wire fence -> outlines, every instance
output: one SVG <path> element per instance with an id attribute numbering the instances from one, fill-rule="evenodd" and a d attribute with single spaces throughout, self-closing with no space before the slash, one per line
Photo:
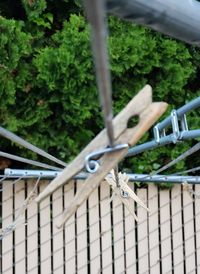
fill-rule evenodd
<path id="1" fill-rule="evenodd" d="M 194 195 L 200 191 L 200 185 L 194 185 L 189 189 L 182 185 L 176 185 L 169 189 L 163 190 L 152 184 L 148 184 L 146 188 L 138 188 L 131 182 L 131 187 L 150 209 L 150 214 L 135 204 L 134 209 L 139 220 L 138 224 L 117 198 L 110 202 L 111 190 L 106 182 L 102 182 L 99 188 L 95 190 L 86 202 L 82 205 L 61 230 L 56 228 L 56 223 L 61 217 L 63 211 L 72 200 L 75 194 L 84 182 L 81 180 L 71 181 L 47 198 L 38 206 L 30 197 L 35 189 L 36 194 L 40 193 L 50 182 L 39 179 L 26 181 L 22 178 L 17 180 L 2 180 L 0 188 L 4 191 L 0 191 L 1 229 L 2 236 L 0 252 L 1 260 L 1 273 L 5 274 L 12 273 L 93 273 L 137 273 L 141 274 L 150 273 L 191 273 L 198 274 L 200 270 L 200 199 Z M 7 233 L 3 234 L 10 225 Z M 17 225 L 12 227 L 13 222 Z M 24 201 L 29 201 L 28 205 Z M 26 204 L 27 208 L 22 207 Z"/>

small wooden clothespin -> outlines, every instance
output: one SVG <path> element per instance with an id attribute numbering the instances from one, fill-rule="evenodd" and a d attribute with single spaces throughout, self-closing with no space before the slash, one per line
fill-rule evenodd
<path id="1" fill-rule="evenodd" d="M 146 85 L 129 103 L 113 120 L 115 140 L 115 144 L 128 144 L 128 146 L 133 146 L 143 135 L 157 120 L 165 111 L 167 107 L 167 104 L 162 102 L 158 103 L 152 103 L 152 90 L 150 86 Z M 128 147 L 127 147 L 120 150 L 107 153 L 99 159 L 100 165 L 96 173 L 90 174 L 81 188 L 77 193 L 74 199 L 68 208 L 64 211 L 63 215 L 58 223 L 58 227 L 60 227 L 75 213 L 78 208 L 87 198 L 113 168 L 117 165 L 120 160 L 124 158 L 128 151 Z M 108 145 L 108 140 L 105 128 L 99 133 L 77 157 L 65 168 L 61 174 L 54 179 L 40 195 L 36 198 L 36 202 L 40 202 L 46 197 L 53 193 L 57 189 L 71 179 L 84 168 L 85 158 L 92 152 L 106 148 Z M 134 128 L 127 128 L 128 120 L 134 116 L 139 116 L 139 122 Z"/>
<path id="2" fill-rule="evenodd" d="M 113 191 L 121 201 L 125 205 L 136 221 L 138 221 L 138 219 L 133 209 L 134 208 L 133 205 L 134 201 L 141 206 L 146 210 L 149 212 L 149 210 L 143 202 L 132 190 L 128 185 L 129 177 L 128 178 L 127 174 L 123 173 L 120 172 L 118 175 L 119 181 L 119 186 L 117 186 L 115 178 L 114 171 L 112 170 L 109 175 L 106 176 L 105 179 L 112 188 Z"/>
<path id="3" fill-rule="evenodd" d="M 133 210 L 131 209 L 133 208 L 131 204 L 135 201 L 138 204 L 142 207 L 147 211 L 149 212 L 149 210 L 143 202 L 133 191 L 128 185 L 129 178 L 127 174 L 119 172 L 118 176 L 119 178 L 119 187 L 117 186 L 115 178 L 114 171 L 112 170 L 109 175 L 106 176 L 105 179 L 112 188 L 114 192 L 118 197 L 125 205 L 130 212 L 134 217 L 137 221 L 138 219 Z"/>

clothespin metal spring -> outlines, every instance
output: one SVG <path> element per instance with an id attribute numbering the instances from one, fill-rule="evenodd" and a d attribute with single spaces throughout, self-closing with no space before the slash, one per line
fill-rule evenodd
<path id="1" fill-rule="evenodd" d="M 107 153 L 110 153 L 124 149 L 129 147 L 129 145 L 127 144 L 119 144 L 112 147 L 110 147 L 93 152 L 89 154 L 85 157 L 85 164 L 86 170 L 90 173 L 94 173 L 98 170 L 99 166 L 99 164 L 97 160 L 93 160 L 93 159 L 97 159 L 103 155 Z"/>

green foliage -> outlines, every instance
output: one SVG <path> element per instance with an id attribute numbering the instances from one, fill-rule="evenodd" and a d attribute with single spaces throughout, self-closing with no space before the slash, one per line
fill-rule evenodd
<path id="1" fill-rule="evenodd" d="M 82 14 L 82 8 L 78 1 L 26 0 L 14 1 L 20 11 L 16 14 L 12 6 L 8 9 L 9 0 L 4 0 L 0 5 L 0 48 L 0 94 L 1 98 L 0 119 L 1 125 L 20 135 L 34 144 L 67 161 L 72 159 L 103 127 L 103 123 L 99 103 L 90 45 L 89 29 Z M 154 100 L 169 102 L 169 109 L 165 116 L 169 114 L 171 109 L 180 107 L 200 94 L 199 74 L 200 70 L 200 54 L 199 50 L 146 29 L 113 17 L 109 17 L 109 37 L 108 41 L 112 75 L 114 111 L 116 115 L 136 93 L 147 83 L 152 85 L 154 92 Z M 133 172 L 147 173 L 155 170 L 178 155 L 189 147 L 190 143 L 185 143 L 180 146 L 169 146 L 150 151 L 139 156 L 124 161 L 123 165 Z M 36 156 L 18 147 L 1 141 L 2 150 L 20 154 L 27 157 L 36 158 Z M 198 118 L 199 111 L 191 113 L 189 120 L 190 128 L 199 128 Z M 181 162 L 172 172 L 181 170 L 190 165 L 190 162 Z M 151 139 L 152 135 L 148 133 L 142 138 L 141 143 Z M 198 157 L 194 161 L 199 162 Z"/>
<path id="2" fill-rule="evenodd" d="M 28 57 L 32 51 L 30 43 L 31 39 L 31 35 L 22 31 L 23 23 L 13 20 L 8 20 L 0 16 L 0 33 L 1 31 L 0 40 L 0 48 L 1 46 L 0 55 L 0 79 L 1 77 L 0 86 L 0 95 L 1 99 L 0 104 L 0 116 L 1 124 L 7 124 L 9 121 L 9 128 L 16 130 L 10 125 L 13 124 L 13 120 L 10 120 L 8 110 L 10 106 L 12 109 L 16 102 L 16 91 L 23 92 L 26 86 L 26 82 L 30 75 L 26 64 Z"/>
<path id="3" fill-rule="evenodd" d="M 46 0 L 22 0 L 23 5 L 24 7 L 29 20 L 32 20 L 37 22 L 38 19 L 38 22 L 41 18 L 39 17 L 42 15 L 46 8 L 47 2 L 46 4 Z"/>

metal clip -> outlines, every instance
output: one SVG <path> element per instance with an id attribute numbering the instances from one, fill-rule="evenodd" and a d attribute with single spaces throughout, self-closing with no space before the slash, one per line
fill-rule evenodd
<path id="1" fill-rule="evenodd" d="M 178 138 L 179 138 L 180 134 L 178 119 L 177 112 L 176 110 L 172 110 L 171 115 L 171 119 L 173 134 L 174 139 L 173 141 L 175 144 Z"/>
<path id="2" fill-rule="evenodd" d="M 106 153 L 110 153 L 113 152 L 126 148 L 130 147 L 129 146 L 128 144 L 119 144 L 114 147 L 110 147 L 97 151 L 93 152 L 89 154 L 85 157 L 85 166 L 87 171 L 91 173 L 95 173 L 98 169 L 99 168 L 99 164 L 97 160 L 91 160 L 94 159 L 99 158 L 101 156 Z"/>
<path id="3" fill-rule="evenodd" d="M 185 113 L 181 118 L 181 125 L 182 131 L 188 131 L 188 126 L 187 121 Z"/>
<path id="4" fill-rule="evenodd" d="M 129 193 L 127 191 L 121 190 L 121 197 L 125 198 L 129 198 Z"/>
<path id="5" fill-rule="evenodd" d="M 162 137 L 166 137 L 166 132 L 164 128 L 161 133 L 161 137 L 164 138 Z"/>
<path id="6" fill-rule="evenodd" d="M 160 143 L 160 134 L 158 126 L 160 124 L 156 124 L 158 125 L 154 126 L 153 130 L 155 142 L 158 144 Z"/>

